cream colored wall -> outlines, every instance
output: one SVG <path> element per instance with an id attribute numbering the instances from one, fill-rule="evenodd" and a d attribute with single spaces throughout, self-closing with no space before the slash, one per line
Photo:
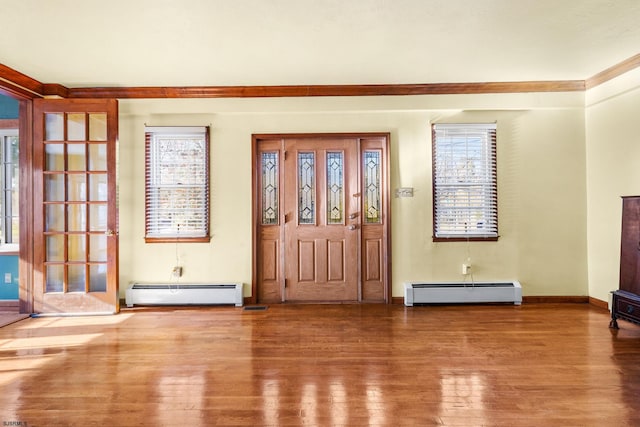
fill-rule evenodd
<path id="1" fill-rule="evenodd" d="M 391 188 L 414 187 L 414 198 L 392 198 L 392 281 L 394 298 L 403 296 L 403 282 L 433 280 L 462 281 L 461 264 L 471 257 L 475 280 L 521 280 L 525 295 L 587 295 L 584 120 L 583 93 L 533 94 L 336 98 L 167 100 L 126 100 L 120 102 L 119 198 L 120 226 L 120 271 L 122 292 L 133 281 L 170 281 L 171 267 L 177 263 L 184 267 L 183 282 L 238 281 L 245 283 L 245 296 L 250 295 L 251 272 L 251 134 L 256 133 L 333 132 L 391 132 Z M 482 243 L 432 243 L 432 221 L 430 122 L 498 122 L 499 241 Z M 211 125 L 211 242 L 207 244 L 144 244 L 144 124 L 149 125 Z"/>
<path id="2" fill-rule="evenodd" d="M 621 196 L 640 195 L 640 168 L 638 164 L 640 157 L 640 69 L 636 69 L 588 91 L 586 95 L 586 125 L 588 217 L 588 258 L 589 296 L 605 301 L 609 300 L 609 292 L 618 288 L 619 273 L 621 220 Z"/>

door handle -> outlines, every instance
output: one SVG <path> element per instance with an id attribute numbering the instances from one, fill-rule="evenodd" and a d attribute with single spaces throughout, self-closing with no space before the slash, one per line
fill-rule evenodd
<path id="1" fill-rule="evenodd" d="M 348 229 L 351 230 L 356 230 L 357 228 L 357 226 L 353 224 L 352 224 L 348 226 Z"/>
<path id="2" fill-rule="evenodd" d="M 109 229 L 105 231 L 104 234 L 109 237 L 112 236 L 116 235 L 115 234 L 112 230 Z"/>

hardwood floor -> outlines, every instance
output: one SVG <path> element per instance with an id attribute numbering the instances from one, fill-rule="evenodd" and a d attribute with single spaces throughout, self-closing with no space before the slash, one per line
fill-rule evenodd
<path id="1" fill-rule="evenodd" d="M 7 325 L 24 319 L 30 316 L 27 314 L 21 314 L 16 310 L 14 311 L 0 311 L 0 328 Z"/>
<path id="2" fill-rule="evenodd" d="M 640 426 L 640 327 L 621 320 L 619 331 L 609 330 L 609 312 L 586 304 L 528 304 L 521 306 L 463 306 L 407 307 L 396 305 L 272 305 L 265 311 L 246 311 L 235 307 L 147 308 L 125 310 L 117 316 L 31 318 L 0 328 L 0 425 L 45 426 L 548 426 Z"/>

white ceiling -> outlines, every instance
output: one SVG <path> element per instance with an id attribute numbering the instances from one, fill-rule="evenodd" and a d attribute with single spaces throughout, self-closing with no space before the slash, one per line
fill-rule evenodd
<path id="1" fill-rule="evenodd" d="M 309 85 L 318 84 L 379 84 L 550 80 L 583 80 L 640 52 L 640 0 L 82 0 L 0 0 L 0 62 L 43 83 L 59 83 L 68 87 L 125 86 Z"/>

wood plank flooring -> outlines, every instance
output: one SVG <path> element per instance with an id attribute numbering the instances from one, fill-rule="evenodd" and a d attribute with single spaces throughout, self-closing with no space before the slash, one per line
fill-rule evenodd
<path id="1" fill-rule="evenodd" d="M 7 325 L 11 324 L 29 317 L 29 314 L 20 314 L 17 309 L 12 311 L 0 311 L 0 328 Z"/>
<path id="2" fill-rule="evenodd" d="M 116 316 L 31 318 L 0 328 L 0 425 L 43 426 L 512 426 L 640 426 L 640 327 L 620 320 L 620 331 L 609 330 L 609 312 L 586 304 L 528 304 L 524 305 L 406 307 L 398 305 L 272 305 L 265 311 L 247 311 L 234 307 L 146 308 L 127 310 Z"/>

